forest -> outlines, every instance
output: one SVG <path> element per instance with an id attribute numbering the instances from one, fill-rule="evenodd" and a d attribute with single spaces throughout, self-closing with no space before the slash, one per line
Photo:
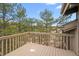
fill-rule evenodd
<path id="1" fill-rule="evenodd" d="M 70 21 L 66 20 L 68 19 L 72 16 L 70 15 L 64 17 L 64 15 L 62 18 L 62 15 L 55 19 L 53 16 L 53 13 L 52 15 L 51 10 L 45 9 L 39 12 L 41 13 L 39 13 L 40 19 L 32 18 L 27 17 L 28 13 L 27 15 L 27 10 L 24 8 L 22 4 L 18 3 L 0 3 L 0 36 L 12 35 L 13 34 L 25 32 L 50 32 L 57 29 L 58 28 L 62 28 L 61 25 L 66 23 Z M 55 24 L 56 22 L 57 26 L 53 26 L 51 25 Z"/>

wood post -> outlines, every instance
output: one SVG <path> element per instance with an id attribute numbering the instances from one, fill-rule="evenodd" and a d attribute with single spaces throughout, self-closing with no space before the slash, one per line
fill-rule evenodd
<path id="1" fill-rule="evenodd" d="M 17 37 L 18 43 L 18 48 L 19 46 L 19 36 Z"/>
<path id="2" fill-rule="evenodd" d="M 68 36 L 66 36 L 66 48 L 68 51 Z"/>
<path id="3" fill-rule="evenodd" d="M 19 48 L 21 46 L 21 42 L 20 41 L 21 37 L 19 35 Z"/>
<path id="4" fill-rule="evenodd" d="M 6 55 L 8 51 L 7 48 L 8 44 L 7 46 L 8 42 L 7 44 L 7 38 L 6 41 Z"/>
<path id="5" fill-rule="evenodd" d="M 11 52 L 11 37 L 9 40 L 9 52 Z"/>
<path id="6" fill-rule="evenodd" d="M 78 10 L 76 14 L 76 19 L 78 20 L 77 23 L 77 27 L 76 36 L 76 40 L 75 38 L 76 42 L 75 45 L 76 43 L 76 54 L 79 55 L 79 7 L 78 5 Z"/>
<path id="7" fill-rule="evenodd" d="M 63 48 L 63 35 L 62 37 L 62 50 Z"/>
<path id="8" fill-rule="evenodd" d="M 78 20 L 77 27 L 78 39 L 77 37 L 78 41 L 78 56 L 79 54 L 79 5 L 78 8 L 78 12 L 77 16 Z"/>
<path id="9" fill-rule="evenodd" d="M 14 47 L 16 50 L 16 36 L 14 39 Z"/>
<path id="10" fill-rule="evenodd" d="M 14 46 L 14 38 L 12 39 L 13 45 L 12 43 L 13 51 L 15 49 Z"/>
<path id="11" fill-rule="evenodd" d="M 4 42 L 2 38 L 1 47 L 1 54 L 3 57 L 4 53 Z"/>

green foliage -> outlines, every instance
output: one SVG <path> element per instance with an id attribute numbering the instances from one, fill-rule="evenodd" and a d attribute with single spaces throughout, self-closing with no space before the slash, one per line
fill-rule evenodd
<path id="1" fill-rule="evenodd" d="M 40 12 L 40 16 L 43 21 L 43 25 L 45 26 L 45 31 L 47 32 L 51 30 L 47 27 L 51 27 L 53 23 L 54 19 L 52 15 L 52 12 L 49 10 L 45 9 L 45 10 Z"/>
<path id="2" fill-rule="evenodd" d="M 46 9 L 40 12 L 40 18 L 42 19 L 28 18 L 27 19 L 26 10 L 21 4 L 17 4 L 11 3 L 12 4 L 8 3 L 0 3 L 0 36 L 9 35 L 17 33 L 25 32 L 29 31 L 38 32 L 49 32 L 53 30 L 57 30 L 55 29 L 60 27 L 56 27 L 52 26 L 53 24 L 53 23 L 57 22 L 55 23 L 59 23 L 68 22 L 64 20 L 68 19 L 69 15 L 68 17 L 60 17 L 55 20 L 53 16 L 51 11 Z"/>

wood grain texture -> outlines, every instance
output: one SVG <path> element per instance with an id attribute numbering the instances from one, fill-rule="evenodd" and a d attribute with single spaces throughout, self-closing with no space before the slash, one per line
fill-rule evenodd
<path id="1" fill-rule="evenodd" d="M 75 56 L 75 53 L 69 50 L 66 50 L 53 47 L 47 46 L 42 45 L 33 43 L 28 43 L 23 46 L 19 48 L 14 51 L 7 54 L 4 56 Z M 32 50 L 34 51 L 31 51 Z"/>

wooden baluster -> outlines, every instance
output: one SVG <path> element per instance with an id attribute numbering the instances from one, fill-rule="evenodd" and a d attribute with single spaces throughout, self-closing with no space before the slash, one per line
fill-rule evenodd
<path id="1" fill-rule="evenodd" d="M 24 34 L 24 45 L 25 43 L 25 35 L 27 34 Z"/>
<path id="2" fill-rule="evenodd" d="M 33 36 L 33 43 L 35 43 L 35 33 Z"/>
<path id="3" fill-rule="evenodd" d="M 49 44 L 48 42 L 49 46 L 50 46 L 51 34 L 49 34 Z"/>
<path id="4" fill-rule="evenodd" d="M 43 44 L 43 46 L 45 41 L 44 40 L 45 39 L 43 34 Z"/>
<path id="5" fill-rule="evenodd" d="M 32 43 L 34 43 L 34 37 L 33 39 L 34 35 L 33 33 L 32 36 Z"/>
<path id="6" fill-rule="evenodd" d="M 49 47 L 50 38 L 50 34 L 48 34 L 48 40 L 47 38 L 48 45 Z"/>
<path id="7" fill-rule="evenodd" d="M 69 41 L 68 39 L 69 44 L 68 42 L 69 48 L 67 49 L 71 50 L 71 41 L 72 37 L 71 39 L 72 36 L 69 36 Z"/>
<path id="8" fill-rule="evenodd" d="M 14 42 L 15 44 L 14 45 L 16 50 L 16 38 L 15 36 Z"/>
<path id="9" fill-rule="evenodd" d="M 24 33 L 22 36 L 22 45 L 24 45 Z"/>
<path id="10" fill-rule="evenodd" d="M 27 38 L 26 34 L 27 35 L 26 33 L 24 36 L 24 41 L 26 45 Z"/>
<path id="11" fill-rule="evenodd" d="M 38 43 L 37 39 L 38 41 L 38 33 L 37 35 L 36 33 L 35 38 L 36 36 L 35 43 Z"/>
<path id="12" fill-rule="evenodd" d="M 31 43 L 33 43 L 33 42 L 32 35 L 33 37 L 32 33 L 30 33 L 31 37 Z"/>
<path id="13" fill-rule="evenodd" d="M 41 38 L 42 36 L 41 41 L 41 45 L 42 43 L 43 37 L 41 33 Z"/>
<path id="14" fill-rule="evenodd" d="M 47 38 L 48 38 L 47 34 L 45 34 L 46 36 L 45 35 L 46 43 L 46 47 L 47 45 Z"/>
<path id="15" fill-rule="evenodd" d="M 62 50 L 63 48 L 63 34 L 62 36 Z"/>
<path id="16" fill-rule="evenodd" d="M 22 35 L 22 45 L 24 45 L 24 37 L 23 36 L 25 35 Z"/>
<path id="17" fill-rule="evenodd" d="M 69 49 L 72 50 L 73 45 L 71 43 L 72 41 L 70 40 L 73 40 L 73 36 L 70 36 L 69 39 L 69 46 L 70 44 Z"/>
<path id="18" fill-rule="evenodd" d="M 22 34 L 21 36 L 21 47 L 22 45 Z"/>
<path id="19" fill-rule="evenodd" d="M 18 47 L 20 47 L 20 37 L 18 35 Z"/>
<path id="20" fill-rule="evenodd" d="M 58 36 L 59 45 L 58 43 L 59 47 L 60 49 L 60 35 L 58 35 Z"/>
<path id="21" fill-rule="evenodd" d="M 20 37 L 20 43 L 22 47 L 22 34 Z"/>
<path id="22" fill-rule="evenodd" d="M 43 38 L 42 33 L 41 36 L 42 37 L 41 39 L 41 43 L 42 45 Z"/>
<path id="23" fill-rule="evenodd" d="M 65 51 L 66 49 L 66 35 L 65 37 Z"/>
<path id="24" fill-rule="evenodd" d="M 22 47 L 22 42 L 21 39 L 22 41 L 22 36 L 20 36 L 20 44 Z"/>
<path id="25" fill-rule="evenodd" d="M 65 51 L 67 48 L 67 37 L 65 35 Z"/>
<path id="26" fill-rule="evenodd" d="M 63 49 L 65 49 L 65 36 L 63 36 Z"/>
<path id="27" fill-rule="evenodd" d="M 46 43 L 48 47 L 48 42 L 49 38 L 48 40 L 49 36 L 48 34 L 46 36 L 47 38 Z"/>
<path id="28" fill-rule="evenodd" d="M 54 39 L 54 47 L 56 47 L 56 42 L 55 42 L 57 39 L 56 40 L 56 35 L 54 35 L 55 38 Z"/>
<path id="29" fill-rule="evenodd" d="M 24 37 L 24 41 L 25 43 L 23 44 L 26 44 L 27 39 L 28 39 L 25 33 Z"/>
<path id="30" fill-rule="evenodd" d="M 62 36 L 60 35 L 59 34 L 60 42 L 60 47 L 58 48 L 61 48 L 61 40 Z"/>
<path id="31" fill-rule="evenodd" d="M 18 45 L 20 48 L 20 36 L 18 36 Z"/>
<path id="32" fill-rule="evenodd" d="M 37 42 L 39 45 L 39 33 L 38 36 Z"/>
<path id="33" fill-rule="evenodd" d="M 1 47 L 1 54 L 3 57 L 4 53 L 4 42 L 2 38 Z"/>
<path id="34" fill-rule="evenodd" d="M 63 44 L 64 50 L 65 48 L 65 44 L 66 46 L 65 39 L 65 35 L 63 38 L 64 43 L 63 41 L 64 46 Z"/>
<path id="35" fill-rule="evenodd" d="M 48 40 L 47 38 L 48 45 L 49 47 L 50 38 L 50 34 L 48 34 Z"/>
<path id="36" fill-rule="evenodd" d="M 23 46 L 24 44 L 24 33 L 22 38 L 23 40 Z"/>
<path id="37" fill-rule="evenodd" d="M 42 33 L 43 37 L 43 46 L 44 44 L 44 35 Z"/>
<path id="38" fill-rule="evenodd" d="M 46 35 L 46 44 L 48 47 L 48 39 L 49 35 L 47 33 Z"/>
<path id="39" fill-rule="evenodd" d="M 9 40 L 9 52 L 11 52 L 11 37 Z"/>
<path id="40" fill-rule="evenodd" d="M 20 40 L 21 38 L 19 34 L 19 46 L 20 48 L 21 44 Z"/>
<path id="41" fill-rule="evenodd" d="M 19 49 L 19 37 L 17 35 L 17 46 Z"/>
<path id="42" fill-rule="evenodd" d="M 18 45 L 17 44 L 18 43 L 17 40 L 17 35 L 15 41 L 16 41 L 16 50 Z"/>
<path id="43" fill-rule="evenodd" d="M 70 36 L 68 36 L 68 50 L 70 50 Z"/>
<path id="44" fill-rule="evenodd" d="M 2 40 L 0 38 L 0 57 L 1 55 L 1 44 Z"/>
<path id="45" fill-rule="evenodd" d="M 68 36 L 66 36 L 66 48 L 68 51 Z"/>
<path id="46" fill-rule="evenodd" d="M 15 48 L 14 47 L 14 36 L 12 40 L 13 44 L 11 45 L 13 45 L 12 47 L 14 51 Z"/>
<path id="47" fill-rule="evenodd" d="M 34 44 L 35 42 L 35 37 L 36 37 L 34 33 Z"/>
<path id="48" fill-rule="evenodd" d="M 18 35 L 17 37 L 17 49 L 18 47 Z"/>
<path id="49" fill-rule="evenodd" d="M 22 45 L 22 34 L 21 36 L 21 47 Z"/>
<path id="50" fill-rule="evenodd" d="M 15 43 L 15 50 L 17 48 L 16 44 L 17 40 L 16 42 L 16 36 L 14 41 Z"/>
<path id="51" fill-rule="evenodd" d="M 25 33 L 23 36 L 23 46 L 25 43 Z"/>
<path id="52" fill-rule="evenodd" d="M 16 39 L 17 49 L 18 47 L 18 35 Z"/>
<path id="53" fill-rule="evenodd" d="M 45 46 L 46 44 L 46 33 L 45 35 Z"/>
<path id="54" fill-rule="evenodd" d="M 38 44 L 40 44 L 40 33 L 38 36 Z"/>
<path id="55" fill-rule="evenodd" d="M 8 42 L 7 44 L 7 38 L 6 41 L 6 55 L 8 52 L 7 48 L 8 44 L 7 46 Z"/>
<path id="56" fill-rule="evenodd" d="M 40 34 L 40 44 L 42 44 L 42 43 L 41 40 L 42 42 L 41 38 L 42 36 L 41 35 L 43 34 Z"/>
<path id="57" fill-rule="evenodd" d="M 41 38 L 42 38 L 40 33 L 40 45 L 41 43 Z"/>
<path id="58" fill-rule="evenodd" d="M 51 35 L 50 33 L 49 40 L 49 47 L 51 43 Z"/>
<path id="59" fill-rule="evenodd" d="M 21 46 L 20 37 L 19 35 L 19 48 Z"/>
<path id="60" fill-rule="evenodd" d="M 45 44 L 45 35 L 43 35 L 44 39 L 44 46 Z"/>
<path id="61" fill-rule="evenodd" d="M 39 43 L 40 45 L 40 40 L 41 34 L 40 32 L 39 39 Z"/>
<path id="62" fill-rule="evenodd" d="M 34 35 L 34 40 L 33 40 L 35 44 L 35 33 Z"/>
<path id="63" fill-rule="evenodd" d="M 28 38 L 28 34 L 26 33 L 24 37 L 24 41 L 26 45 Z"/>
<path id="64" fill-rule="evenodd" d="M 23 34 L 21 37 L 21 47 L 23 44 Z"/>
<path id="65" fill-rule="evenodd" d="M 20 48 L 21 46 L 21 35 L 20 37 Z"/>
<path id="66" fill-rule="evenodd" d="M 40 32 L 39 40 L 39 44 L 41 44 L 41 34 Z"/>

